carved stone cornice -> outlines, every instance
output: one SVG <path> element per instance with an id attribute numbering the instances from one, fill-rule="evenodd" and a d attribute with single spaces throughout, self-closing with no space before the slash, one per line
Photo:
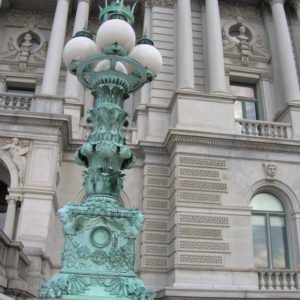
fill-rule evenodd
<path id="1" fill-rule="evenodd" d="M 178 143 L 201 145 L 205 145 L 209 146 L 218 147 L 238 149 L 245 150 L 268 151 L 295 153 L 300 153 L 300 143 L 296 141 L 291 140 L 275 141 L 271 139 L 259 137 L 251 138 L 245 136 L 229 135 L 206 134 L 202 134 L 195 132 L 188 132 L 179 130 L 171 129 L 168 134 L 166 138 L 165 145 L 168 149 L 169 152 L 171 152 L 174 146 Z"/>
<path id="2" fill-rule="evenodd" d="M 57 128 L 61 131 L 62 140 L 64 145 L 64 149 L 67 149 L 70 144 L 71 140 L 71 117 L 66 115 L 49 115 L 41 113 L 26 112 L 18 111 L 10 111 L 2 110 L 0 113 L 0 124 L 3 123 L 17 125 L 21 125 L 25 127 L 42 127 Z"/>
<path id="3" fill-rule="evenodd" d="M 170 8 L 174 7 L 175 0 L 144 0 L 145 7 L 172 7 Z"/>

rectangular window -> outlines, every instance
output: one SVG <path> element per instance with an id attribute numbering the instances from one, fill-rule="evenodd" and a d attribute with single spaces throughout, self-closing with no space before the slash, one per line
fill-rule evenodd
<path id="1" fill-rule="evenodd" d="M 258 105 L 258 101 L 256 89 L 256 84 L 249 84 L 243 83 L 231 82 L 230 85 L 231 94 L 235 96 L 237 96 L 237 100 L 235 101 L 234 108 L 235 118 L 241 119 L 245 119 L 256 120 L 260 119 Z"/>
<path id="2" fill-rule="evenodd" d="M 35 87 L 27 87 L 11 85 L 7 85 L 6 91 L 7 93 L 27 95 L 34 95 L 35 93 Z"/>

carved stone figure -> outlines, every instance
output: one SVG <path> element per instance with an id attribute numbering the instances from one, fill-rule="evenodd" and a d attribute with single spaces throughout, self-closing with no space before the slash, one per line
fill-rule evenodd
<path id="1" fill-rule="evenodd" d="M 242 21 L 240 20 L 238 23 L 230 22 L 226 24 L 223 28 L 222 33 L 223 46 L 225 57 L 229 58 L 231 63 L 234 64 L 248 66 L 254 66 L 258 63 L 264 62 L 265 63 L 269 63 L 270 57 L 266 49 L 263 45 L 262 39 L 260 37 L 256 32 Z"/>
<path id="2" fill-rule="evenodd" d="M 268 162 L 263 164 L 265 170 L 266 176 L 269 179 L 271 179 L 275 177 L 277 170 L 277 165 L 275 163 L 271 162 Z"/>
<path id="3" fill-rule="evenodd" d="M 23 72 L 26 70 L 27 66 L 28 59 L 31 53 L 32 41 L 31 43 L 32 37 L 30 33 L 26 33 L 26 34 L 20 48 L 19 63 L 19 70 Z"/>
<path id="4" fill-rule="evenodd" d="M 240 41 L 239 46 L 241 53 L 241 59 L 242 65 L 249 65 L 249 57 L 251 53 L 250 47 L 249 43 L 248 38 L 246 35 L 246 27 L 242 25 L 239 29 L 240 34 L 236 38 Z"/>
<path id="5" fill-rule="evenodd" d="M 15 163 L 19 173 L 19 181 L 21 186 L 23 186 L 25 177 L 27 160 L 27 155 L 29 150 L 29 146 L 21 146 L 18 138 L 13 138 L 11 143 L 4 146 L 1 149 L 8 152 L 8 153 Z"/>

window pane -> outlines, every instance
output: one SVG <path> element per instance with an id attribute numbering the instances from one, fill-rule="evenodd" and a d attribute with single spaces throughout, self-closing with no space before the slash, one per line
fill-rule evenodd
<path id="1" fill-rule="evenodd" d="M 22 94 L 30 95 L 34 95 L 35 93 L 35 88 L 27 88 L 11 86 L 7 86 L 7 93 Z"/>
<path id="2" fill-rule="evenodd" d="M 234 114 L 235 118 L 243 119 L 241 118 L 243 118 L 242 107 L 242 103 L 239 101 L 235 101 L 234 106 Z"/>
<path id="3" fill-rule="evenodd" d="M 273 268 L 285 268 L 287 267 L 286 258 L 286 249 L 285 222 L 283 217 L 275 216 L 271 216 L 270 219 L 270 236 L 271 240 L 272 258 L 272 262 Z"/>
<path id="4" fill-rule="evenodd" d="M 250 98 L 255 99 L 256 97 L 255 89 L 255 85 L 245 85 L 241 84 L 231 83 L 230 88 L 232 95 L 242 97 Z"/>
<path id="5" fill-rule="evenodd" d="M 266 230 L 265 217 L 263 216 L 253 216 L 251 217 L 252 223 L 253 238 L 254 256 L 254 261 L 255 267 L 264 268 L 268 268 L 268 258 L 267 243 Z"/>
<path id="6" fill-rule="evenodd" d="M 246 119 L 257 120 L 256 109 L 256 103 L 254 102 L 245 102 L 246 112 Z"/>
<path id="7" fill-rule="evenodd" d="M 254 210 L 271 211 L 283 212 L 284 210 L 282 205 L 278 198 L 277 199 L 274 195 L 267 193 L 262 193 L 255 195 L 252 199 L 250 205 Z"/>

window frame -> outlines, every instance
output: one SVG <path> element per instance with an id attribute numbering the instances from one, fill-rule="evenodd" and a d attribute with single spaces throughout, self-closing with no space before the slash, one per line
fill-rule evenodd
<path id="1" fill-rule="evenodd" d="M 258 94 L 258 84 L 256 83 L 244 82 L 236 80 L 230 80 L 229 84 L 231 89 L 231 86 L 249 87 L 253 88 L 254 93 L 255 97 L 253 97 L 255 98 L 232 95 L 236 97 L 236 101 L 240 102 L 242 106 L 242 119 L 246 119 L 248 120 L 246 112 L 246 104 L 247 102 L 254 103 L 255 105 L 255 109 L 256 119 L 253 120 L 261 120 L 261 113 L 260 100 Z"/>
<path id="2" fill-rule="evenodd" d="M 266 244 L 267 248 L 268 268 L 271 269 L 275 270 L 278 269 L 289 269 L 290 267 L 289 251 L 288 238 L 288 232 L 287 227 L 286 214 L 285 212 L 281 212 L 263 211 L 254 210 L 254 213 L 252 213 L 252 216 L 263 216 L 265 220 L 265 227 L 267 246 Z M 285 267 L 283 268 L 277 268 L 273 266 L 272 247 L 270 229 L 270 217 L 272 217 L 273 216 L 282 217 L 284 222 L 284 239 L 285 261 Z M 262 268 L 263 269 L 265 267 L 261 267 L 257 266 L 257 268 L 261 269 Z"/>
<path id="3" fill-rule="evenodd" d="M 266 238 L 267 246 L 266 244 L 267 249 L 268 269 L 276 270 L 287 269 L 291 268 L 290 254 L 289 239 L 289 233 L 288 226 L 286 209 L 282 202 L 280 198 L 268 191 L 260 191 L 251 197 L 250 204 L 253 198 L 257 195 L 263 193 L 267 193 L 272 195 L 277 198 L 280 202 L 283 208 L 283 212 L 276 211 L 258 210 L 252 209 L 251 216 L 263 216 L 265 221 L 265 228 Z M 273 261 L 272 252 L 272 246 L 270 230 L 270 217 L 274 216 L 282 217 L 284 222 L 284 245 L 285 267 L 281 268 L 274 267 L 272 261 Z M 265 267 L 254 266 L 259 269 L 265 269 Z M 252 243 L 253 241 L 253 232 L 252 233 Z M 252 229 L 253 231 L 253 226 L 251 224 Z M 254 250 L 254 243 L 253 248 Z"/>

